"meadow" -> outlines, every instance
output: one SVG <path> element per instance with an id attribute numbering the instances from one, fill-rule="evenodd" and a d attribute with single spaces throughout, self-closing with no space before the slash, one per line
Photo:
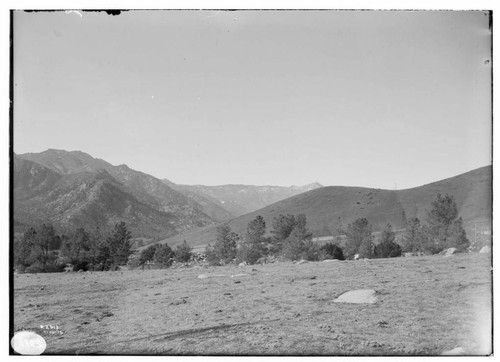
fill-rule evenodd
<path id="1" fill-rule="evenodd" d="M 47 343 L 46 354 L 240 355 L 437 355 L 460 346 L 470 355 L 483 355 L 491 353 L 492 309 L 491 254 L 470 253 L 444 257 L 440 255 L 358 261 L 309 262 L 302 264 L 287 262 L 239 267 L 234 265 L 216 267 L 200 264 L 190 267 L 150 270 L 131 270 L 99 272 L 35 274 L 14 274 L 14 330 L 32 330 L 43 336 Z M 371 288 L 377 292 L 377 302 L 373 304 L 334 303 L 335 299 L 346 291 Z"/>

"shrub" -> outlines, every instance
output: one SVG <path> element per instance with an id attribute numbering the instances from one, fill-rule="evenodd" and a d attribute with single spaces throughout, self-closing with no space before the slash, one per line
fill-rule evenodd
<path id="1" fill-rule="evenodd" d="M 171 248 L 166 244 L 157 244 L 153 259 L 155 263 L 166 267 L 172 266 L 171 265 L 175 256 L 175 255 Z"/>
<path id="2" fill-rule="evenodd" d="M 374 252 L 374 256 L 378 258 L 399 257 L 402 251 L 401 247 L 395 241 L 395 234 L 392 229 L 392 224 L 387 224 L 381 235 L 381 242 L 375 247 Z"/>
<path id="3" fill-rule="evenodd" d="M 237 250 L 237 254 L 236 256 L 238 263 L 243 262 L 250 264 L 255 264 L 261 257 L 265 255 L 261 245 L 247 242 L 242 242 L 239 246 Z"/>
<path id="4" fill-rule="evenodd" d="M 74 264 L 73 265 L 73 271 L 77 271 L 81 270 L 86 271 L 89 269 L 89 264 L 87 261 L 83 260 L 84 261 L 78 261 Z"/>
<path id="5" fill-rule="evenodd" d="M 358 251 L 359 257 L 360 258 L 369 258 L 367 259 L 373 258 L 374 254 L 374 245 L 370 238 L 367 238 L 362 241 Z"/>
<path id="6" fill-rule="evenodd" d="M 325 256 L 318 245 L 314 243 L 311 239 L 302 239 L 300 231 L 298 234 L 294 229 L 291 235 L 287 238 L 283 244 L 282 249 L 282 256 L 287 259 L 292 260 L 297 260 L 304 259 L 310 261 L 317 261 L 323 259 Z"/>
<path id="7" fill-rule="evenodd" d="M 325 253 L 321 250 L 320 246 L 316 244 L 311 240 L 305 240 L 303 246 L 304 249 L 302 255 L 302 259 L 304 259 L 310 261 L 315 261 L 324 260 L 325 258 Z"/>
<path id="8" fill-rule="evenodd" d="M 342 249 L 337 245 L 333 243 L 327 243 L 322 246 L 321 249 L 324 253 L 326 258 L 331 258 L 341 260 L 345 260 Z"/>
<path id="9" fill-rule="evenodd" d="M 394 242 L 388 241 L 384 241 L 376 246 L 374 251 L 375 257 L 380 258 L 384 258 L 397 257 L 401 256 L 402 251 L 400 245 Z"/>
<path id="10" fill-rule="evenodd" d="M 205 250 L 205 258 L 209 265 L 214 266 L 220 266 L 221 264 L 221 260 L 216 252 L 214 247 L 209 244 L 208 244 Z"/>
<path id="11" fill-rule="evenodd" d="M 175 251 L 175 257 L 178 262 L 189 262 L 193 254 L 192 251 L 194 249 L 187 244 L 186 240 L 184 240 L 182 244 L 177 246 L 176 250 Z"/>
<path id="12" fill-rule="evenodd" d="M 152 261 L 154 257 L 156 249 L 158 244 L 154 244 L 149 246 L 141 252 L 139 258 L 139 262 L 141 265 L 146 263 Z"/>

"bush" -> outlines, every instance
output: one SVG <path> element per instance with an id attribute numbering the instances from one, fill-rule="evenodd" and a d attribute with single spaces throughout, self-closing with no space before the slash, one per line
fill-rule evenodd
<path id="1" fill-rule="evenodd" d="M 400 245 L 395 242 L 395 234 L 392 229 L 392 224 L 387 224 L 385 228 L 381 234 L 381 241 L 374 249 L 374 257 L 378 258 L 399 257 L 402 253 L 402 249 Z"/>
<path id="2" fill-rule="evenodd" d="M 326 258 L 330 258 L 334 259 L 343 260 L 345 259 L 343 253 L 342 249 L 337 245 L 333 243 L 327 243 L 322 246 L 321 249 L 324 253 Z"/>
<path id="3" fill-rule="evenodd" d="M 182 244 L 177 246 L 176 250 L 175 251 L 175 257 L 178 262 L 182 262 L 184 263 L 189 262 L 193 254 L 192 252 L 193 248 L 188 245 L 185 239 Z"/>
<path id="4" fill-rule="evenodd" d="M 284 241 L 282 248 L 282 256 L 285 258 L 293 261 L 302 259 L 310 261 L 316 261 L 324 259 L 325 255 L 321 250 L 320 247 L 309 239 L 307 240 L 303 240 L 300 235 L 296 235 L 295 231 Z"/>
<path id="5" fill-rule="evenodd" d="M 214 248 L 214 247 L 209 244 L 208 244 L 205 251 L 205 258 L 209 265 L 214 266 L 220 266 L 221 264 L 221 260 L 218 255 Z"/>
<path id="6" fill-rule="evenodd" d="M 166 267 L 172 266 L 171 265 L 175 256 L 175 255 L 171 248 L 166 244 L 157 244 L 153 259 L 155 263 Z"/>
<path id="7" fill-rule="evenodd" d="M 389 241 L 385 241 L 374 247 L 375 248 L 374 253 L 376 258 L 386 258 L 397 257 L 401 256 L 402 252 L 401 246 L 398 244 L 394 242 Z"/>
<path id="8" fill-rule="evenodd" d="M 311 240 L 306 240 L 303 245 L 303 249 L 302 258 L 303 259 L 310 261 L 317 261 L 324 260 L 325 258 L 325 253 L 321 250 L 320 246 L 316 244 Z"/>
<path id="9" fill-rule="evenodd" d="M 240 244 L 237 250 L 237 254 L 236 256 L 238 263 L 245 262 L 249 264 L 255 264 L 261 257 L 265 255 L 265 252 L 259 244 L 244 242 Z"/>
<path id="10" fill-rule="evenodd" d="M 129 256 L 128 260 L 127 265 L 129 269 L 133 269 L 137 268 L 143 264 L 142 262 L 141 264 L 140 254 L 137 252 L 135 252 Z"/>
<path id="11" fill-rule="evenodd" d="M 86 271 L 89 269 L 89 264 L 87 261 L 83 260 L 84 261 L 78 261 L 74 264 L 73 265 L 73 271 L 77 271 L 81 270 Z"/>
<path id="12" fill-rule="evenodd" d="M 374 254 L 374 245 L 370 238 L 367 238 L 362 241 L 358 251 L 359 257 L 360 259 L 366 258 L 368 259 L 373 258 Z"/>

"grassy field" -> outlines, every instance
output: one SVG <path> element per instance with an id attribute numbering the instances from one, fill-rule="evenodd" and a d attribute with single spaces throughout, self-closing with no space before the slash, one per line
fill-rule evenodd
<path id="1" fill-rule="evenodd" d="M 355 261 L 313 262 L 298 265 L 288 262 L 254 266 L 196 267 L 159 270 L 24 275 L 14 275 L 14 330 L 34 330 L 47 340 L 47 354 L 123 354 L 212 355 L 216 354 L 285 355 L 434 355 L 458 347 L 473 355 L 489 354 L 491 346 L 491 262 L 489 254 L 465 254 L 448 257 L 436 256 Z M 332 302 L 342 293 L 356 289 L 375 289 L 379 300 L 374 304 L 346 304 Z M 201 274 L 212 277 L 197 278 Z"/>

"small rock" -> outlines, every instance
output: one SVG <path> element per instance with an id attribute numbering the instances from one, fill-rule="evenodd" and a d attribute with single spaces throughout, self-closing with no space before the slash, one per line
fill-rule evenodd
<path id="1" fill-rule="evenodd" d="M 237 280 L 233 282 L 236 284 L 241 283 L 241 281 Z"/>
<path id="2" fill-rule="evenodd" d="M 479 252 L 480 253 L 490 253 L 491 250 L 489 246 L 485 246 L 481 248 Z"/>
<path id="3" fill-rule="evenodd" d="M 455 254 L 457 249 L 455 248 L 449 248 L 447 249 L 446 249 L 440 252 L 439 255 L 443 255 L 444 257 L 448 257 L 454 254 Z"/>
<path id="4" fill-rule="evenodd" d="M 466 354 L 465 350 L 461 347 L 458 347 L 444 352 L 440 355 L 466 355 Z"/>

